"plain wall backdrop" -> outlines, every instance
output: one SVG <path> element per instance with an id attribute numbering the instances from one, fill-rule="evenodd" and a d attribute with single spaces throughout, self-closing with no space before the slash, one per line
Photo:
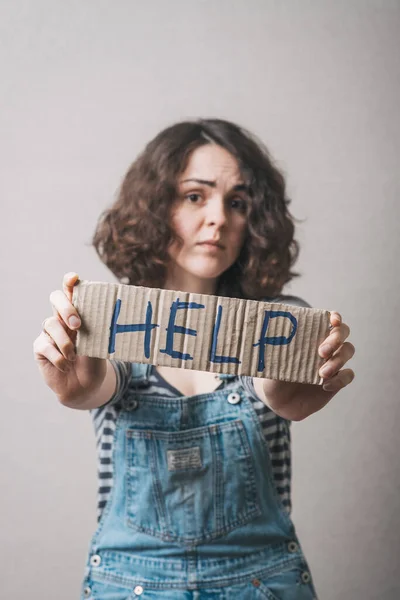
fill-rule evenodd
<path id="1" fill-rule="evenodd" d="M 0 450 L 1 454 L 0 541 L 0 597 L 10 599 L 78 599 L 88 543 L 96 525 L 96 467 L 95 442 L 89 414 L 62 408 L 40 378 L 32 354 L 32 344 L 50 310 L 49 293 L 60 287 L 63 273 L 74 269 L 84 279 L 115 281 L 89 245 L 98 215 L 111 203 L 125 171 L 146 142 L 162 128 L 185 117 L 216 116 L 233 120 L 255 132 L 267 145 L 286 175 L 292 211 L 297 219 L 301 252 L 297 267 L 301 275 L 285 291 L 306 298 L 313 306 L 339 311 L 351 327 L 357 353 L 351 364 L 357 373 L 355 381 L 320 412 L 293 427 L 294 508 L 293 517 L 322 600 L 394 600 L 400 597 L 399 566 L 400 420 L 398 315 L 399 311 L 400 83 L 400 2 L 388 0 L 233 0 L 105 1 L 4 0 L 0 4 L 0 145 L 2 330 Z"/>

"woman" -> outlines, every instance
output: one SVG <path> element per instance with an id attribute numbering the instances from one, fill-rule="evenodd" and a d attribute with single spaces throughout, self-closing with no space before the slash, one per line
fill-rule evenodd
<path id="1" fill-rule="evenodd" d="M 331 332 L 317 351 L 326 361 L 321 369 L 324 385 L 316 386 L 245 377 L 220 376 L 210 373 L 109 361 L 75 356 L 74 340 L 81 321 L 71 301 L 77 274 L 65 275 L 62 290 L 51 293 L 54 315 L 44 321 L 43 331 L 35 341 L 34 352 L 45 381 L 66 407 L 92 410 L 99 448 L 99 524 L 91 543 L 81 598 L 124 600 L 138 597 L 164 599 L 313 599 L 317 595 L 290 517 L 290 420 L 301 420 L 322 408 L 342 388 L 351 382 L 355 373 L 344 366 L 354 353 L 354 347 L 346 340 L 350 332 L 338 313 L 331 313 Z M 152 140 L 128 171 L 115 204 L 100 220 L 93 243 L 104 262 L 122 282 L 168 289 L 307 305 L 297 298 L 280 296 L 283 285 L 294 276 L 290 269 L 297 256 L 293 222 L 288 210 L 284 179 L 274 166 L 267 150 L 246 131 L 227 121 L 209 119 L 170 126 Z"/>

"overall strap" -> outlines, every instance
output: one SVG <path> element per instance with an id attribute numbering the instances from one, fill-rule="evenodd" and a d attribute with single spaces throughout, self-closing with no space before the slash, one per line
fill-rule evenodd
<path id="1" fill-rule="evenodd" d="M 152 366 L 151 364 L 131 363 L 131 381 L 134 386 L 149 386 L 149 377 L 151 372 Z"/>
<path id="2" fill-rule="evenodd" d="M 222 381 L 229 382 L 237 378 L 237 376 L 232 374 L 224 374 L 220 373 L 219 375 L 218 373 L 218 378 L 222 380 Z"/>

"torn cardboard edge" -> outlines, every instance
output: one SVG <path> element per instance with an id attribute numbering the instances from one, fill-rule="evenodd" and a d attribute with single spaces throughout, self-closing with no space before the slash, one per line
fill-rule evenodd
<path id="1" fill-rule="evenodd" d="M 318 354 L 318 346 L 329 333 L 330 313 L 325 310 L 258 301 L 214 296 L 120 284 L 80 281 L 74 288 L 73 303 L 82 319 L 82 324 L 77 336 L 77 355 L 151 364 L 219 373 L 248 376 L 303 383 L 320 384 L 319 370 L 324 361 Z"/>

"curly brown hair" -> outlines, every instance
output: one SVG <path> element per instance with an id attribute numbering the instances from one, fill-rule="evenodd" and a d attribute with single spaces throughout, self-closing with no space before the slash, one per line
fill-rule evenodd
<path id="1" fill-rule="evenodd" d="M 216 293 L 225 296 L 258 299 L 275 297 L 281 292 L 283 285 L 298 274 L 290 270 L 298 255 L 299 247 L 294 237 L 294 220 L 288 209 L 289 200 L 286 196 L 284 177 L 274 164 L 266 147 L 246 130 L 228 121 L 219 119 L 201 119 L 196 121 L 181 122 L 164 129 L 148 144 L 129 169 L 123 181 L 114 205 L 102 214 L 93 238 L 93 244 L 99 256 L 119 280 L 136 285 L 162 288 L 166 278 L 167 266 L 169 261 L 168 248 L 175 236 L 170 224 L 171 208 L 176 200 L 178 176 L 185 170 L 191 153 L 204 144 L 215 143 L 226 149 L 237 159 L 241 174 L 250 191 L 250 201 L 247 211 L 248 227 L 246 239 L 238 259 L 230 268 L 221 275 Z"/>

